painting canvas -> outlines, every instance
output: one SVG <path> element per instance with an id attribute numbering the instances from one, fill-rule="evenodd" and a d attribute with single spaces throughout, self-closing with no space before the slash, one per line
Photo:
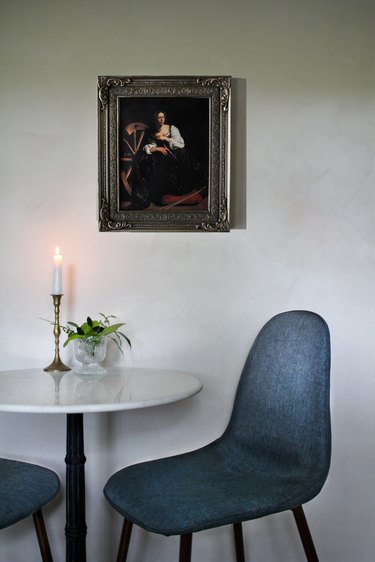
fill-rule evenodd
<path id="1" fill-rule="evenodd" d="M 156 230 L 223 232 L 229 230 L 229 135 L 230 77 L 115 77 L 99 76 L 98 81 L 99 150 L 99 230 L 104 231 Z"/>

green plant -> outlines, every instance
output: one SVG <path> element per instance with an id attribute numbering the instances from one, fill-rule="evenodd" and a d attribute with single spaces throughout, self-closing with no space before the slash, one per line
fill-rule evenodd
<path id="1" fill-rule="evenodd" d="M 73 322 L 69 321 L 66 326 L 59 326 L 68 336 L 64 344 L 64 348 L 72 341 L 76 339 L 84 339 L 89 338 L 92 340 L 98 339 L 105 336 L 109 336 L 123 355 L 122 344 L 124 339 L 131 348 L 131 340 L 122 332 L 118 329 L 125 325 L 124 323 L 119 323 L 111 324 L 111 319 L 115 319 L 116 316 L 99 313 L 102 318 L 98 320 L 93 320 L 89 317 L 87 317 L 87 321 L 79 325 Z"/>

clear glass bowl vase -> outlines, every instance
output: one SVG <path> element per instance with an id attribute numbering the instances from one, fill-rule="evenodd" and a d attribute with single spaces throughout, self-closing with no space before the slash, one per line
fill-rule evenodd
<path id="1" fill-rule="evenodd" d="M 106 373 L 106 369 L 105 369 L 99 365 L 106 357 L 107 345 L 107 337 L 87 336 L 87 337 L 74 340 L 74 347 L 76 359 L 82 364 L 76 371 L 81 374 L 92 374 L 97 375 Z"/>

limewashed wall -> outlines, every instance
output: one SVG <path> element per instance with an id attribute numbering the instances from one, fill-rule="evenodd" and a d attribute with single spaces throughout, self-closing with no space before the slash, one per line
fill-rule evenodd
<path id="1" fill-rule="evenodd" d="M 305 508 L 322 562 L 371 562 L 375 546 L 371 524 L 375 517 L 373 479 L 375 468 L 374 441 L 375 221 L 374 156 L 375 152 L 374 3 L 369 0 L 314 0 L 151 1 L 121 0 L 98 1 L 14 0 L 2 5 L 0 21 L 1 82 L 0 105 L 1 132 L 0 255 L 2 266 L 0 290 L 0 369 L 46 366 L 52 358 L 53 344 L 50 327 L 37 318 L 53 316 L 50 294 L 51 258 L 56 243 L 63 249 L 65 269 L 62 320 L 79 320 L 88 313 L 107 312 L 126 320 L 133 347 L 124 364 L 184 369 L 202 378 L 204 391 L 190 401 L 146 411 L 86 416 L 88 561 L 103 562 L 114 558 L 121 521 L 103 500 L 102 488 L 108 476 L 122 465 L 196 447 L 219 435 L 227 422 L 235 388 L 248 348 L 261 325 L 273 314 L 292 308 L 314 309 L 327 319 L 332 335 L 333 460 L 329 479 L 320 496 Z M 97 149 L 96 76 L 100 74 L 149 75 L 233 75 L 232 148 L 232 230 L 229 234 L 185 233 L 99 233 L 97 226 Z M 64 477 L 65 420 L 63 416 L 1 414 L 0 455 L 45 463 Z M 290 513 L 245 524 L 246 551 L 253 561 L 298 562 L 305 559 Z M 0 533 L 0 560 L 39 560 L 30 520 Z M 234 559 L 231 530 L 199 533 L 193 545 L 194 561 L 227 562 Z M 129 561 L 176 561 L 177 541 L 136 532 Z M 46 513 L 56 562 L 64 561 L 64 495 Z M 121 357 L 112 352 L 112 362 L 121 364 Z M 72 352 L 64 350 L 63 359 L 69 363 Z"/>

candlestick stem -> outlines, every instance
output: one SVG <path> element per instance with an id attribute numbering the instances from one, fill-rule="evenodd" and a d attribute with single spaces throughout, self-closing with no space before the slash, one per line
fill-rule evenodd
<path id="1" fill-rule="evenodd" d="M 43 370 L 45 371 L 69 371 L 70 367 L 67 366 L 61 361 L 59 351 L 59 340 L 61 332 L 59 317 L 62 294 L 52 294 L 54 309 L 54 328 L 53 332 L 55 337 L 55 354 L 54 359 L 50 365 Z"/>

